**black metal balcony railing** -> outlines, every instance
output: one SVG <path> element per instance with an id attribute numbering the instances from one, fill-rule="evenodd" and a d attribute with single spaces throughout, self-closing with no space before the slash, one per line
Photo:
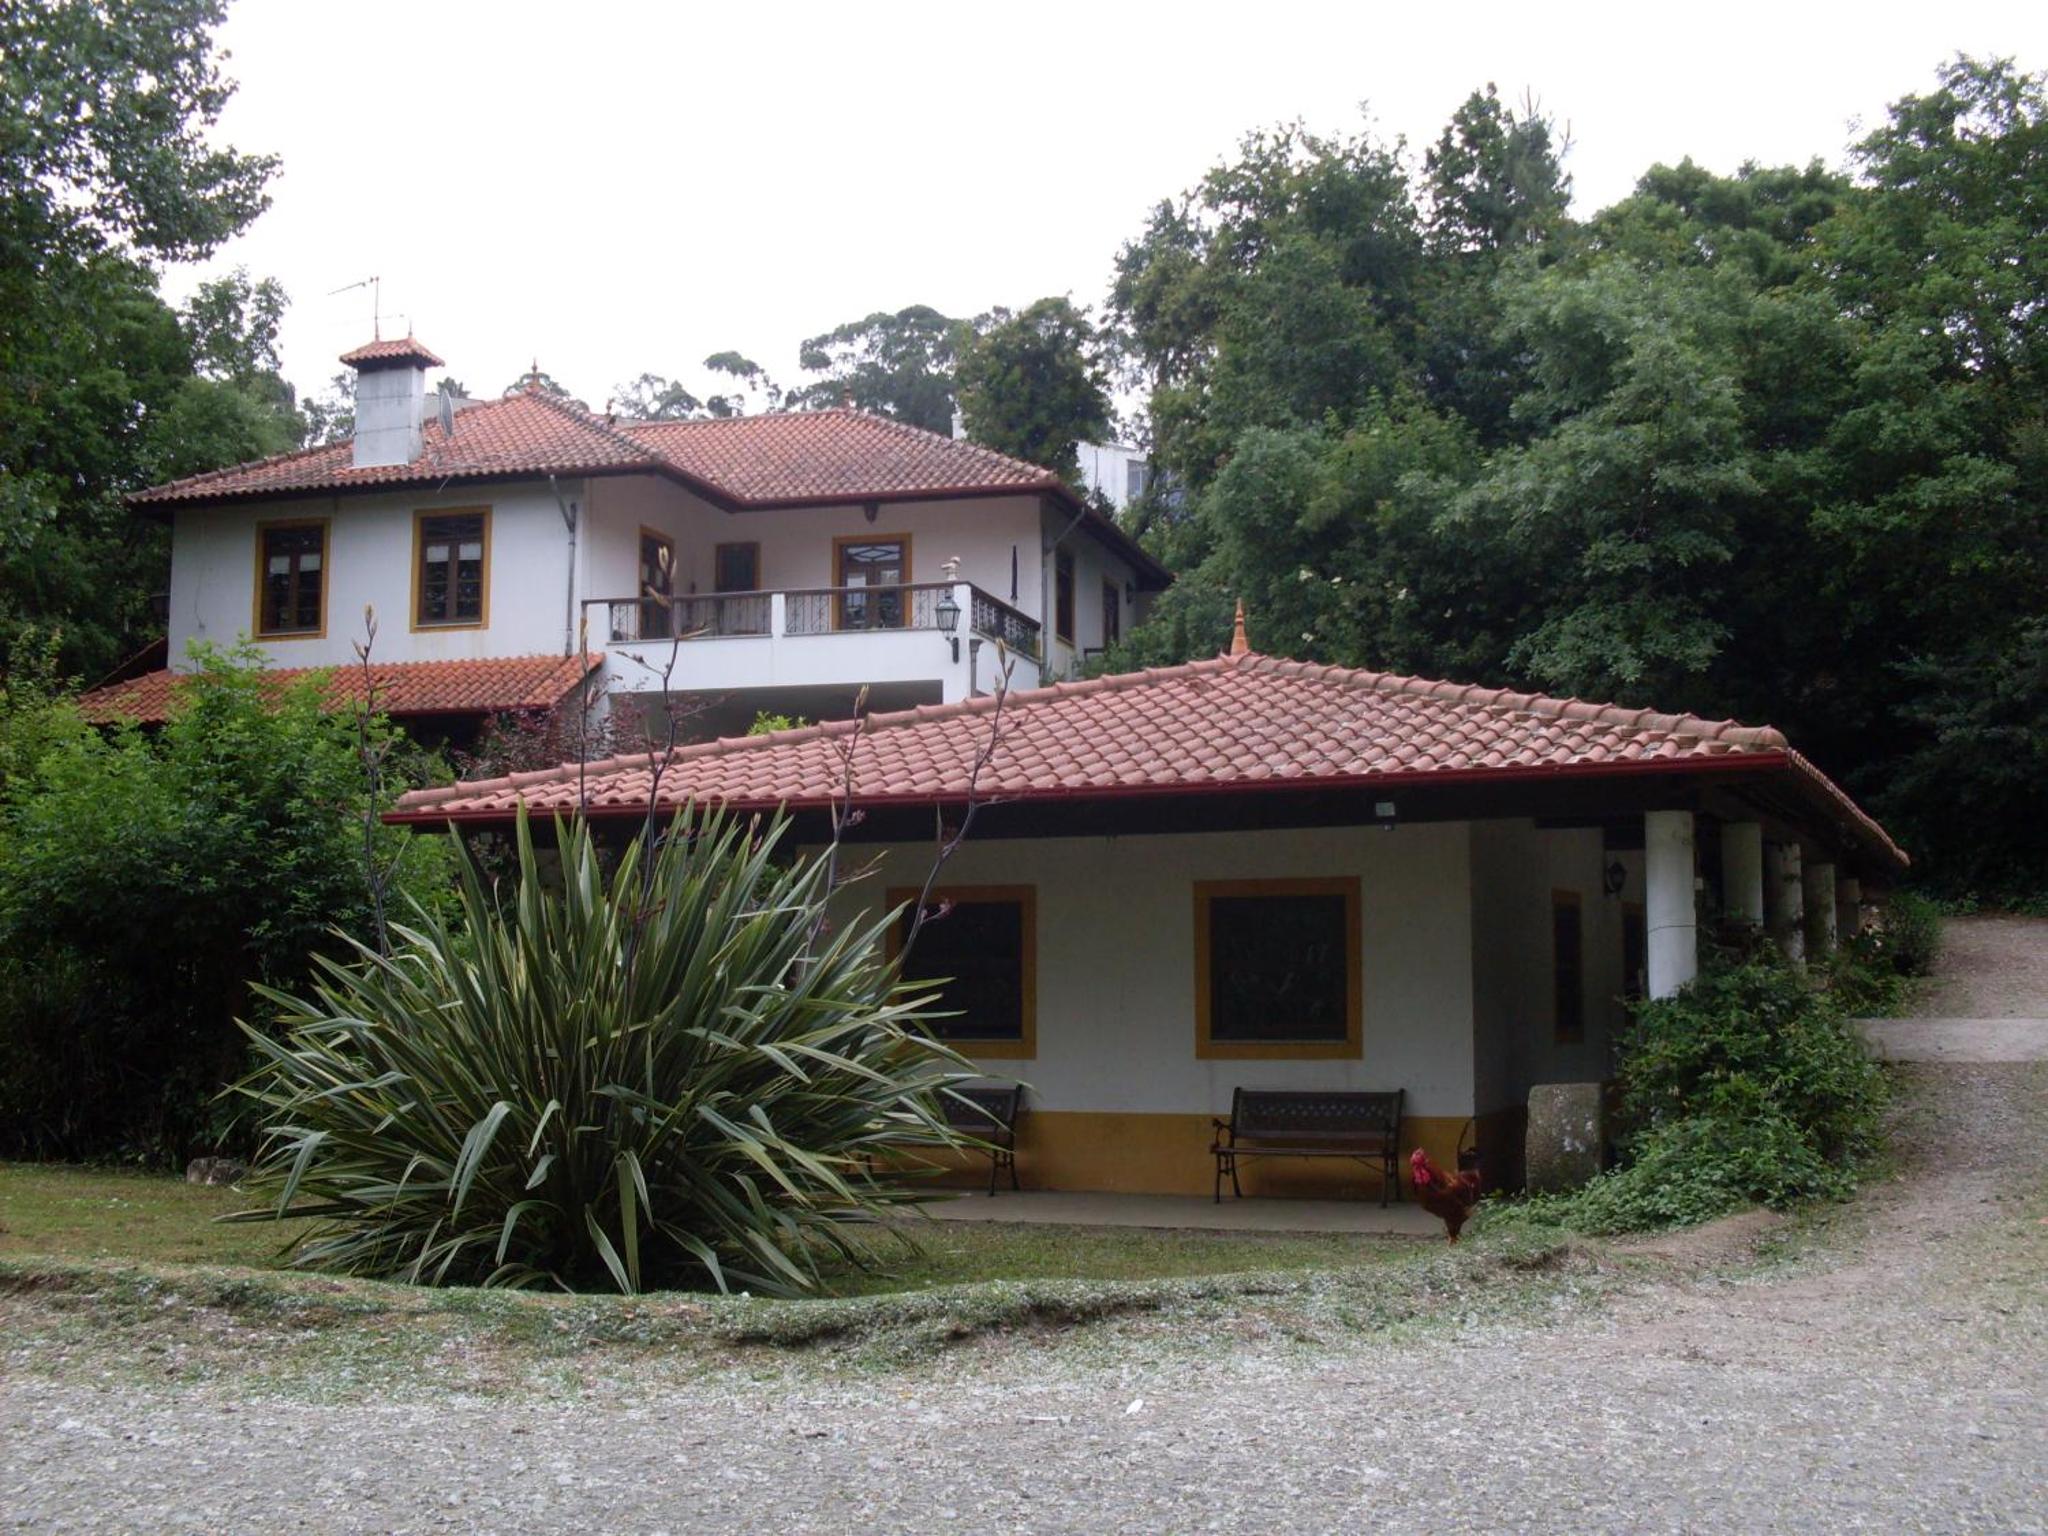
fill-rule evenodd
<path id="1" fill-rule="evenodd" d="M 903 629 L 939 631 L 941 598 L 954 588 L 949 582 L 686 595 L 672 598 L 592 599 L 583 607 L 600 609 L 590 626 L 593 643 L 630 643 L 682 639 L 834 635 Z M 970 587 L 970 611 L 963 615 L 970 633 L 1002 642 L 1009 650 L 1031 659 L 1039 655 L 1041 631 L 1037 621 L 978 588 Z"/>

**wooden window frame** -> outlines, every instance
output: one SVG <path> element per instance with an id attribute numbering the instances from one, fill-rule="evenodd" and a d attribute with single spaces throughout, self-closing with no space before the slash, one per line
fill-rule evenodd
<path id="1" fill-rule="evenodd" d="M 1353 1060 L 1362 1059 L 1362 922 L 1361 881 L 1355 876 L 1198 881 L 1194 887 L 1195 1056 L 1203 1060 Z M 1215 898 L 1340 895 L 1345 903 L 1346 955 L 1346 1034 L 1342 1040 L 1312 1041 L 1217 1041 L 1212 1036 L 1210 971 L 1211 965 L 1211 903 Z"/>
<path id="2" fill-rule="evenodd" d="M 493 508 L 488 505 L 415 509 L 413 520 L 412 565 L 409 617 L 411 632 L 444 632 L 488 629 L 490 621 L 493 530 Z M 423 523 L 430 518 L 447 518 L 479 515 L 482 528 L 482 561 L 479 614 L 476 620 L 420 622 L 420 605 L 423 571 Z"/>
<path id="3" fill-rule="evenodd" d="M 892 626 L 851 626 L 846 621 L 846 597 L 849 589 L 845 587 L 842 550 L 849 545 L 899 543 L 903 552 L 901 585 L 907 589 L 912 583 L 913 560 L 912 537 L 909 533 L 860 533 L 834 537 L 832 547 L 831 586 L 834 591 L 834 631 L 860 632 L 865 629 L 887 630 L 908 629 L 911 625 L 913 603 L 906 592 L 903 603 L 903 623 Z"/>
<path id="4" fill-rule="evenodd" d="M 637 595 L 640 611 L 638 622 L 639 636 L 642 640 L 674 638 L 676 608 L 677 544 L 675 537 L 662 530 L 646 525 L 639 525 L 636 543 L 636 586 L 640 589 Z M 645 546 L 648 541 L 653 541 L 667 549 L 670 590 L 662 597 L 650 597 L 647 592 Z M 650 611 L 663 607 L 667 609 L 656 626 L 649 625 Z"/>
<path id="5" fill-rule="evenodd" d="M 731 541 L 714 544 L 711 578 L 713 594 L 723 594 L 729 592 L 757 592 L 764 590 L 761 585 L 761 545 L 759 541 Z M 719 585 L 718 576 L 721 562 L 725 553 L 730 550 L 751 550 L 754 585 L 744 588 L 726 589 Z"/>
<path id="6" fill-rule="evenodd" d="M 1551 917 L 1552 1004 L 1553 1043 L 1557 1045 L 1576 1045 L 1584 1043 L 1586 1032 L 1587 1001 L 1586 996 L 1586 965 L 1587 937 L 1585 925 L 1585 908 L 1580 891 L 1560 888 L 1551 890 L 1549 906 Z M 1570 909 L 1577 914 L 1577 953 L 1575 966 L 1577 983 L 1577 1019 L 1569 1025 L 1560 1015 L 1558 1004 L 1559 958 L 1556 929 L 1556 914 L 1561 909 Z"/>
<path id="7" fill-rule="evenodd" d="M 332 562 L 331 517 L 307 517 L 261 520 L 255 526 L 254 585 L 251 637 L 263 642 L 323 639 L 327 634 L 329 615 L 329 578 Z M 320 621 L 314 629 L 269 631 L 264 628 L 265 590 L 267 579 L 266 541 L 269 532 L 317 527 L 321 532 Z"/>
<path id="8" fill-rule="evenodd" d="M 1037 1058 L 1036 1014 L 1037 994 L 1037 906 L 1035 885 L 957 885 L 934 888 L 929 895 L 932 902 L 1016 902 L 1021 910 L 1020 1038 L 1014 1040 L 945 1036 L 941 1042 L 973 1058 L 1015 1060 Z M 922 887 L 895 887 L 885 890 L 885 907 L 891 911 L 917 901 Z M 901 952 L 903 917 L 889 923 L 885 949 L 892 964 Z"/>
<path id="9" fill-rule="evenodd" d="M 1057 640 L 1073 648 L 1077 629 L 1078 583 L 1076 564 L 1072 551 L 1057 547 L 1054 551 L 1053 606 L 1054 633 Z M 1062 615 L 1062 576 L 1065 580 L 1065 611 Z"/>

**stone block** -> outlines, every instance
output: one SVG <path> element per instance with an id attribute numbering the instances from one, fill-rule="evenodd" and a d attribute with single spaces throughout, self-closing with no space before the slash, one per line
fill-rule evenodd
<path id="1" fill-rule="evenodd" d="M 1539 1084 L 1530 1089 L 1525 1144 L 1525 1175 L 1527 1188 L 1533 1193 L 1569 1190 L 1582 1185 L 1602 1170 L 1606 1138 L 1604 1086 L 1597 1082 Z"/>

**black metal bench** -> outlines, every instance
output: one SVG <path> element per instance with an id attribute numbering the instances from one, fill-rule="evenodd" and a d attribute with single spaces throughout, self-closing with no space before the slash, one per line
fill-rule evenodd
<path id="1" fill-rule="evenodd" d="M 1237 1087 L 1229 1120 L 1215 1119 L 1217 1135 L 1211 1149 L 1216 1161 L 1215 1200 L 1220 1204 L 1223 1179 L 1228 1175 L 1235 1196 L 1243 1197 L 1238 1177 L 1240 1161 L 1262 1157 L 1342 1157 L 1378 1167 L 1382 1186 L 1382 1206 L 1399 1197 L 1398 1142 L 1404 1091 L 1374 1092 L 1331 1090 L 1262 1090 Z"/>
<path id="2" fill-rule="evenodd" d="M 1023 1109 L 1023 1084 L 982 1087 L 950 1087 L 939 1094 L 941 1110 L 950 1128 L 974 1137 L 985 1144 L 991 1163 L 988 1195 L 995 1196 L 999 1172 L 1007 1167 L 1013 1191 L 1020 1189 L 1016 1165 L 1016 1122 Z"/>

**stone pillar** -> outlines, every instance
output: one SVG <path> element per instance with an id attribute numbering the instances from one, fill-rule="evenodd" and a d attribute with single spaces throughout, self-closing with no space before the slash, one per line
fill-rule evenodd
<path id="1" fill-rule="evenodd" d="M 1860 880 L 1854 877 L 1837 877 L 1836 886 L 1837 933 L 1839 942 L 1847 942 L 1862 932 L 1862 896 Z"/>
<path id="2" fill-rule="evenodd" d="M 1698 968 L 1693 815 L 1688 811 L 1652 811 L 1645 814 L 1645 863 L 1648 988 L 1651 999 L 1670 997 L 1695 977 Z"/>
<path id="3" fill-rule="evenodd" d="M 1837 926 L 1835 866 L 1830 862 L 1805 864 L 1803 875 L 1803 898 L 1807 952 L 1811 958 L 1822 959 L 1834 953 L 1837 945 Z"/>
<path id="4" fill-rule="evenodd" d="M 1754 928 L 1761 928 L 1765 920 L 1764 861 L 1761 825 L 1753 821 L 1724 824 L 1721 841 L 1723 897 L 1727 919 Z"/>
<path id="5" fill-rule="evenodd" d="M 1786 958 L 1797 965 L 1805 958 L 1802 851 L 1798 843 L 1770 843 L 1764 849 L 1766 917 L 1769 934 Z"/>

